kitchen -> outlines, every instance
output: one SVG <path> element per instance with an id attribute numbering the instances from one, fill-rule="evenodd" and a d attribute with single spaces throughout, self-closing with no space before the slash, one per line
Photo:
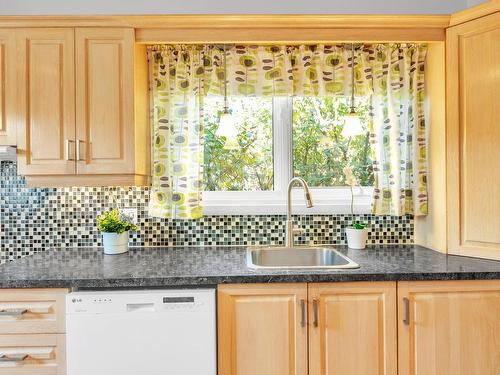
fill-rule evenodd
<path id="1" fill-rule="evenodd" d="M 71 9 L 57 8 L 57 0 L 48 0 L 23 9 L 11 2 L 0 13 L 0 374 L 63 375 L 146 374 L 500 374 L 500 190 L 498 93 L 500 2 L 470 3 L 455 1 L 369 5 L 318 4 L 307 10 L 302 3 L 262 4 L 192 3 L 193 12 L 176 3 L 158 12 L 154 1 L 144 2 L 144 12 L 125 1 L 122 9 L 97 3 Z"/>

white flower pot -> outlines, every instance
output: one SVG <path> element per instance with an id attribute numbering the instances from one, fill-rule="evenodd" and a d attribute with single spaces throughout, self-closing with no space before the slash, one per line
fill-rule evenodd
<path id="1" fill-rule="evenodd" d="M 368 230 L 367 228 L 361 229 L 356 229 L 351 227 L 347 227 L 349 228 L 346 228 L 346 232 L 348 247 L 352 249 L 365 249 L 368 236 Z"/>
<path id="2" fill-rule="evenodd" d="M 120 234 L 114 233 L 107 233 L 103 232 L 102 235 L 103 241 L 104 253 L 110 255 L 122 254 L 128 251 L 129 232 L 125 232 Z"/>

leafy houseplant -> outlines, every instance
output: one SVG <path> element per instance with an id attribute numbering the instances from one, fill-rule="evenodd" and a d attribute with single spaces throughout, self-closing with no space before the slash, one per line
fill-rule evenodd
<path id="1" fill-rule="evenodd" d="M 368 235 L 367 224 L 355 221 L 354 221 L 352 225 L 346 228 L 346 232 L 348 247 L 354 249 L 365 249 Z M 351 200 L 350 208 L 351 210 L 351 214 L 354 215 L 354 195 L 353 188 L 358 185 L 357 179 L 355 177 L 352 170 L 348 165 L 343 170 L 345 175 L 347 184 L 350 186 Z"/>
<path id="2" fill-rule="evenodd" d="M 129 231 L 133 231 L 138 230 L 138 227 L 132 223 L 131 219 L 125 215 L 121 214 L 117 208 L 107 211 L 105 211 L 97 217 L 98 229 L 102 234 L 103 238 L 104 253 L 111 255 L 125 253 L 128 249 Z"/>

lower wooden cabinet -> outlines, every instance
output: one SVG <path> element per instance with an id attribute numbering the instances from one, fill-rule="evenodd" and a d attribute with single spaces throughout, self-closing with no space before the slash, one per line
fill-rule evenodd
<path id="1" fill-rule="evenodd" d="M 68 289 L 0 289 L 0 375 L 66 375 L 65 343 L 65 299 Z"/>
<path id="2" fill-rule="evenodd" d="M 24 334 L 22 335 L 0 335 L 0 353 L 3 359 L 0 359 L 0 375 L 66 375 L 65 342 L 65 334 Z"/>
<path id="3" fill-rule="evenodd" d="M 500 280 L 492 281 L 356 282 L 348 283 L 223 285 L 219 287 L 219 375 L 463 375 L 500 375 Z"/>
<path id="4" fill-rule="evenodd" d="M 399 316 L 398 330 L 399 340 L 399 375 L 500 375 L 500 281 L 495 281 L 449 281 L 427 282 L 398 282 Z"/>
<path id="5" fill-rule="evenodd" d="M 397 375 L 396 290 L 396 282 L 356 282 L 354 283 L 342 283 L 310 284 L 308 289 L 310 326 L 309 331 L 309 375 Z"/>
<path id="6" fill-rule="evenodd" d="M 218 294 L 218 375 L 307 375 L 307 284 L 249 284 L 247 285 L 224 285 L 219 287 Z"/>
<path id="7" fill-rule="evenodd" d="M 228 285 L 220 286 L 218 296 L 219 338 L 219 375 L 346 375 L 351 374 L 362 375 L 385 374 L 396 375 L 397 368 L 396 313 L 396 283 L 364 283 L 309 284 L 290 284 Z"/>

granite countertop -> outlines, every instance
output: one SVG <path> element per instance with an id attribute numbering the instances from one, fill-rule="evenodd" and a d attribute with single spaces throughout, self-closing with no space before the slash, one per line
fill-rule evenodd
<path id="1" fill-rule="evenodd" d="M 0 288 L 68 287 L 81 288 L 161 287 L 203 286 L 225 283 L 316 282 L 355 281 L 434 280 L 493 279 L 500 279 L 500 261 L 494 261 L 455 256 L 448 256 L 422 247 L 410 245 L 392 245 L 390 246 L 373 246 L 363 250 L 354 250 L 339 246 L 335 247 L 360 265 L 360 269 L 340 270 L 253 270 L 246 267 L 246 247 L 188 247 L 166 248 L 134 248 L 122 255 L 104 255 L 100 248 L 84 248 L 49 250 L 21 259 L 0 265 Z"/>

